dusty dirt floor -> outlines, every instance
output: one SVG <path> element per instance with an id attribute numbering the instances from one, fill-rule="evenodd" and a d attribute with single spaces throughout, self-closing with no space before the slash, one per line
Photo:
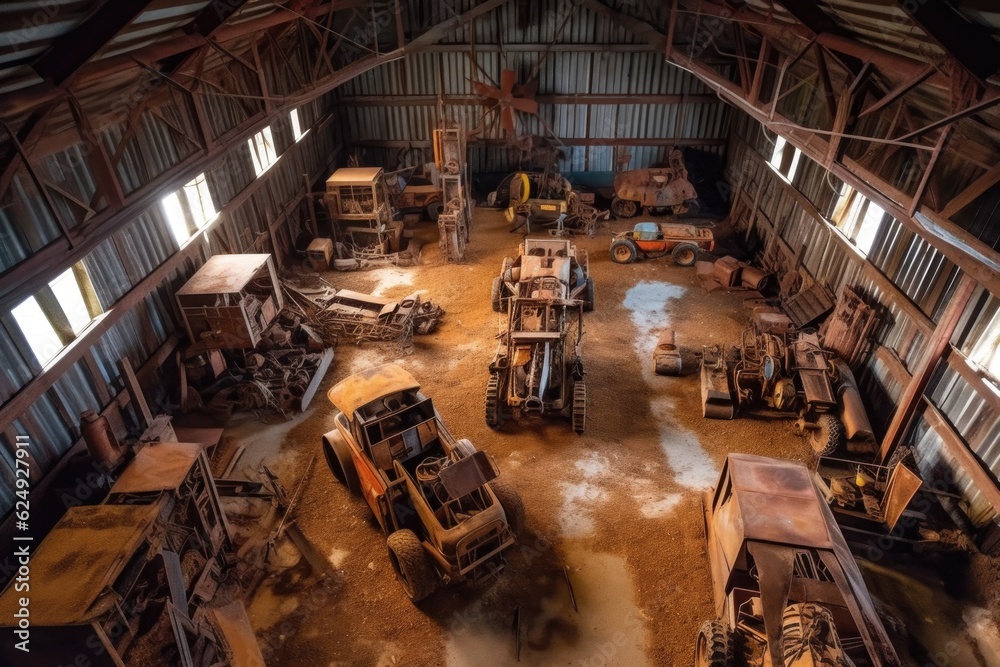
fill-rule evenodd
<path id="1" fill-rule="evenodd" d="M 248 447 L 239 467 L 251 468 L 263 461 L 293 490 L 317 455 L 295 510 L 296 523 L 330 564 L 331 573 L 321 584 L 309 576 L 293 547 L 281 543 L 270 559 L 277 573 L 264 581 L 248 610 L 268 664 L 300 667 L 354 665 L 691 665 L 695 635 L 702 622 L 714 615 L 703 528 L 702 493 L 713 485 L 727 452 L 743 452 L 808 461 L 813 454 L 787 422 L 744 419 L 721 421 L 702 419 L 695 349 L 710 343 L 734 344 L 748 317 L 747 292 L 704 291 L 693 270 L 662 259 L 621 266 L 608 257 L 610 233 L 627 225 L 617 222 L 594 238 L 574 237 L 579 248 L 588 250 L 597 295 L 596 311 L 586 314 L 583 351 L 588 389 L 587 431 L 574 435 L 567 420 L 508 420 L 498 432 L 484 424 L 484 390 L 501 320 L 489 307 L 489 286 L 504 256 L 514 256 L 520 238 L 497 211 L 477 209 L 466 262 L 457 265 L 441 263 L 436 243 L 425 245 L 422 266 L 324 275 L 334 286 L 400 297 L 418 290 L 448 312 L 436 334 L 415 338 L 412 350 L 393 344 L 340 344 L 322 391 L 304 415 L 266 429 L 251 417 L 242 417 L 229 427 L 220 455 L 242 444 Z M 505 481 L 519 492 L 526 506 L 528 531 L 509 555 L 507 569 L 496 582 L 478 590 L 463 584 L 443 588 L 418 607 L 409 602 L 393 575 L 382 536 L 366 504 L 335 482 L 320 453 L 321 435 L 332 428 L 333 409 L 324 396 L 326 388 L 351 373 L 392 360 L 413 372 L 455 436 L 468 438 L 495 458 Z M 673 327 L 685 352 L 683 377 L 662 377 L 652 374 L 651 353 L 659 329 Z M 515 660 L 514 614 L 520 616 L 520 661 Z M 578 609 L 573 609 L 568 581 L 572 583 Z"/>

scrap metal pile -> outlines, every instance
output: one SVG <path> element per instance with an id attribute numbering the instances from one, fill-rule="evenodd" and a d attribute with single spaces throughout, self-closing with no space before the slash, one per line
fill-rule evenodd
<path id="1" fill-rule="evenodd" d="M 729 351 L 713 346 L 703 353 L 701 373 L 703 415 L 708 418 L 730 419 L 738 412 L 765 411 L 769 413 L 797 415 L 796 429 L 806 435 L 815 453 L 826 456 L 841 448 L 849 439 L 854 449 L 871 447 L 873 433 L 850 368 L 822 347 L 818 334 L 813 330 L 795 328 L 786 316 L 762 312 L 755 319 L 754 325 L 742 333 L 740 346 Z"/>
<path id="2" fill-rule="evenodd" d="M 306 352 L 295 348 L 247 353 L 242 359 L 232 361 L 216 382 L 202 391 L 204 395 L 211 396 L 207 406 L 229 412 L 244 410 L 254 412 L 278 412 L 285 416 L 307 408 L 318 386 L 317 378 L 323 377 L 333 358 L 333 350 L 329 348 L 319 352 Z"/>
<path id="3" fill-rule="evenodd" d="M 296 329 L 305 333 L 315 344 L 336 345 L 341 337 L 358 344 L 368 341 L 396 341 L 405 346 L 412 344 L 412 336 L 430 334 L 437 328 L 445 310 L 429 301 L 423 301 L 416 292 L 398 301 L 377 296 L 348 290 L 337 290 L 330 284 L 317 277 L 311 286 L 293 286 L 286 282 L 283 286 L 289 302 L 281 317 L 287 319 Z"/>

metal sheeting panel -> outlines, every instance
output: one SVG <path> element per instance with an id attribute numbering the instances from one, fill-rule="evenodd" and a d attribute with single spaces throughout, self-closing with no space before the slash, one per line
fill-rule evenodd
<path id="1" fill-rule="evenodd" d="M 0 270 L 6 270 L 61 236 L 61 232 L 57 224 L 23 166 L 17 171 L 5 196 L 0 202 Z"/>
<path id="2" fill-rule="evenodd" d="M 23 357 L 11 338 L 5 327 L 0 326 L 0 402 L 5 402 L 33 378 L 32 368 Z"/>
<path id="3" fill-rule="evenodd" d="M 956 489 L 963 499 L 962 503 L 965 514 L 976 527 L 983 526 L 998 513 L 987 500 L 969 476 L 965 472 L 961 463 L 952 456 L 942 441 L 945 436 L 938 433 L 925 415 L 919 415 L 906 443 L 913 448 L 916 460 L 925 482 L 929 484 L 941 483 L 946 488 Z"/>
<path id="4" fill-rule="evenodd" d="M 102 307 L 106 310 L 116 302 L 133 286 L 126 277 L 126 273 L 112 240 L 108 239 L 95 248 L 83 261 Z"/>

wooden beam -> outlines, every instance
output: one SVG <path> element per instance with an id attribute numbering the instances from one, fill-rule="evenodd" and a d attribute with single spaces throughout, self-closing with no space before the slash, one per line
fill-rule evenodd
<path id="1" fill-rule="evenodd" d="M 646 138 L 622 138 L 610 139 L 599 137 L 564 137 L 559 139 L 559 143 L 566 146 L 687 146 L 725 146 L 727 142 L 726 138 L 711 139 L 672 137 Z M 420 148 L 431 148 L 431 141 L 358 139 L 350 140 L 352 146 L 395 149 L 411 147 Z M 479 139 L 468 141 L 469 146 L 482 145 L 490 147 L 510 147 L 510 141 L 503 139 Z"/>
<path id="2" fill-rule="evenodd" d="M 100 4 L 95 11 L 70 31 L 57 38 L 45 53 L 36 60 L 32 66 L 36 73 L 44 80 L 50 81 L 56 85 L 61 85 L 68 80 L 105 47 L 112 38 L 131 23 L 151 4 L 151 0 L 117 0 Z"/>
<path id="3" fill-rule="evenodd" d="M 928 78 L 937 71 L 933 65 L 927 65 L 924 69 L 912 77 L 903 81 L 894 88 L 885 94 L 882 98 L 875 102 L 865 109 L 859 114 L 859 118 L 865 117 L 882 109 L 896 101 L 928 79 Z"/>
<path id="4" fill-rule="evenodd" d="M 938 161 L 950 134 L 952 128 L 949 126 L 941 130 L 933 152 L 930 157 L 925 167 L 920 181 L 907 210 L 908 214 L 912 217 L 916 210 L 920 205 L 934 169 Z"/>
<path id="5" fill-rule="evenodd" d="M 1000 103 L 1000 92 L 993 92 L 980 101 L 950 115 L 936 121 L 928 124 L 897 139 L 897 141 L 908 141 L 932 131 L 950 125 L 963 119 L 989 109 Z"/>
<path id="6" fill-rule="evenodd" d="M 93 128 L 86 114 L 75 97 L 70 97 L 70 108 L 78 129 L 85 153 L 88 156 L 97 187 L 90 205 L 91 209 L 97 209 L 100 197 L 103 196 L 110 208 L 123 206 L 125 199 L 124 191 L 102 141 L 99 134 Z"/>
<path id="7" fill-rule="evenodd" d="M 951 200 L 940 212 L 941 217 L 948 219 L 952 218 L 974 200 L 1000 181 L 1000 162 L 999 162 L 977 179 Z"/>
<path id="8" fill-rule="evenodd" d="M 991 29 L 964 17 L 953 7 L 942 0 L 895 0 L 895 4 L 905 12 L 914 24 L 920 28 L 950 56 L 952 60 L 964 69 L 982 84 L 1000 69 L 1000 47 L 994 38 Z"/>
<path id="9" fill-rule="evenodd" d="M 949 349 L 951 339 L 970 301 L 978 286 L 975 281 L 967 275 L 963 274 L 932 335 L 926 344 L 924 353 L 913 372 L 913 377 L 904 390 L 898 401 L 897 406 L 880 448 L 880 460 L 885 463 L 901 441 L 920 403 L 921 398 L 945 352 Z"/>
<path id="10" fill-rule="evenodd" d="M 118 360 L 117 365 L 121 377 L 133 404 L 135 405 L 137 414 L 144 422 L 147 427 L 152 423 L 153 417 L 151 413 L 141 387 L 136 377 L 131 363 L 127 357 Z"/>
<path id="11" fill-rule="evenodd" d="M 639 105 L 671 105 L 686 102 L 706 104 L 716 104 L 720 101 L 716 95 L 708 94 L 693 95 L 671 94 L 646 94 L 626 95 L 604 94 L 560 94 L 544 95 L 534 97 L 541 104 L 614 105 L 634 104 Z M 438 95 L 366 95 L 340 98 L 336 101 L 337 106 L 365 107 L 384 106 L 437 106 L 441 101 Z M 481 105 L 483 98 L 477 95 L 449 95 L 444 100 L 445 105 Z"/>

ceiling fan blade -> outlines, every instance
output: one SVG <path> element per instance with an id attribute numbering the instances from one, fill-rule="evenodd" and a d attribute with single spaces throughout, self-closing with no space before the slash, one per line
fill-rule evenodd
<path id="1" fill-rule="evenodd" d="M 504 107 L 501 112 L 501 122 L 504 129 L 511 135 L 516 135 L 516 130 L 514 112 L 510 107 Z"/>
<path id="2" fill-rule="evenodd" d="M 517 82 L 517 76 L 515 72 L 511 70 L 505 69 L 501 73 L 501 84 L 500 89 L 503 95 L 507 96 L 512 94 L 513 88 Z"/>
<path id="3" fill-rule="evenodd" d="M 501 91 L 491 85 L 480 82 L 473 82 L 473 86 L 476 93 L 484 97 L 495 99 L 498 99 L 502 97 Z"/>
<path id="4" fill-rule="evenodd" d="M 539 103 L 533 99 L 518 98 L 516 97 L 510 100 L 509 106 L 519 111 L 531 114 L 538 114 Z"/>
<path id="5" fill-rule="evenodd" d="M 539 82 L 537 78 L 526 83 L 515 86 L 514 93 L 517 97 L 534 99 L 537 93 L 539 86 Z"/>

